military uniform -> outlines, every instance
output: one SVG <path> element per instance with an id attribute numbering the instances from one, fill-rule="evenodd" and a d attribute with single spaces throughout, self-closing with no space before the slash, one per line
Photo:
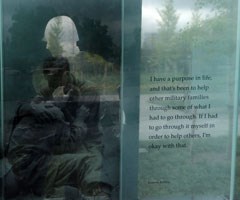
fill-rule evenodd
<path id="1" fill-rule="evenodd" d="M 92 90 L 86 90 L 82 84 L 76 91 L 75 83 L 67 89 L 72 91 L 67 101 L 68 102 L 54 101 L 52 94 L 53 90 L 49 88 L 45 88 L 31 103 L 20 106 L 16 116 L 17 122 L 10 139 L 8 158 L 13 167 L 13 171 L 19 181 L 24 189 L 30 189 L 37 194 L 43 194 L 48 196 L 54 193 L 54 189 L 61 186 L 68 185 L 76 187 L 85 194 L 91 195 L 93 189 L 100 185 L 111 187 L 108 183 L 108 177 L 102 172 L 102 134 L 99 130 L 99 96 Z M 39 107 L 43 108 L 43 115 L 46 108 L 45 118 L 38 120 L 37 116 L 33 114 L 33 110 Z"/>

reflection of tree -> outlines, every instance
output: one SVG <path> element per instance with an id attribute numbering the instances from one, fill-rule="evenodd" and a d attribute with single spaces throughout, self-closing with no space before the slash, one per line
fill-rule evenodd
<path id="1" fill-rule="evenodd" d="M 173 6 L 173 0 L 166 0 L 165 3 L 164 8 L 161 10 L 157 9 L 158 13 L 162 20 L 158 20 L 159 29 L 158 33 L 150 38 L 149 37 L 151 46 L 152 44 L 153 50 L 148 60 L 148 63 L 149 67 L 157 70 L 157 69 L 161 71 L 172 71 L 176 66 L 176 57 L 178 50 L 177 52 L 176 33 L 176 28 L 178 20 L 178 16 L 176 13 L 176 11 Z"/>
<path id="2" fill-rule="evenodd" d="M 102 25 L 100 20 L 96 20 L 88 18 L 84 18 L 78 25 L 79 43 L 80 50 L 86 51 L 92 53 L 100 55 L 106 59 L 115 59 L 113 58 L 119 55 L 114 55 L 115 49 L 116 48 L 117 48 L 114 44 L 111 37 L 108 32 L 108 28 L 106 25 Z"/>
<path id="3" fill-rule="evenodd" d="M 47 44 L 48 42 L 48 48 L 53 56 L 61 56 L 63 53 L 63 48 L 61 44 L 61 40 L 63 32 L 62 21 L 61 17 L 57 17 L 59 18 L 55 18 L 54 24 L 53 24 L 49 27 L 50 29 L 48 33 Z"/>
<path id="4" fill-rule="evenodd" d="M 220 12 L 224 11 L 224 12 L 230 8 L 229 5 L 234 5 L 233 0 L 197 0 L 196 2 L 196 6 L 198 6 L 198 8 L 209 7 L 209 6 L 215 11 Z"/>
<path id="5" fill-rule="evenodd" d="M 11 70 L 17 72 L 15 78 L 13 73 L 10 78 L 8 76 L 8 83 L 6 92 L 6 96 L 8 99 L 11 95 L 14 98 L 26 98 L 26 96 L 32 96 L 34 91 L 31 85 L 32 80 L 31 77 L 31 71 L 37 67 L 48 54 L 46 48 L 46 44 L 42 40 L 45 27 L 49 19 L 53 17 L 56 13 L 52 8 L 40 6 L 33 10 L 21 7 L 17 9 L 12 17 L 13 24 L 9 30 L 8 41 L 5 45 L 4 50 L 4 67 Z M 18 82 L 18 84 L 13 84 L 13 82 Z"/>
<path id="6" fill-rule="evenodd" d="M 157 10 L 161 19 L 158 24 L 159 28 L 158 33 L 148 36 L 143 43 L 143 58 L 142 62 L 144 70 L 159 70 L 162 72 L 166 72 L 171 71 L 171 73 L 189 73 L 191 66 L 192 53 L 196 51 L 201 52 L 198 56 L 194 58 L 197 62 L 202 63 L 202 66 L 206 65 L 216 66 L 216 63 L 221 63 L 224 65 L 233 66 L 234 59 L 232 58 L 235 48 L 236 20 L 235 3 L 224 0 L 213 0 L 209 1 L 205 0 L 198 0 L 196 4 L 196 8 L 193 12 L 191 21 L 186 25 L 180 29 L 176 31 L 178 16 L 173 6 L 173 0 L 166 0 L 163 10 Z M 201 16 L 201 8 L 208 8 L 212 6 L 212 12 L 210 16 L 205 17 Z"/>
<path id="7" fill-rule="evenodd" d="M 74 19 L 78 31 L 79 39 L 78 44 L 81 51 L 79 55 L 77 56 L 79 60 L 74 64 L 76 69 L 80 70 L 79 73 L 82 78 L 99 89 L 104 91 L 99 91 L 100 93 L 107 90 L 105 86 L 115 87 L 119 82 L 119 77 L 120 55 L 120 47 L 114 44 L 112 38 L 109 34 L 107 26 L 102 24 L 100 20 L 97 20 L 88 18 L 84 18 L 80 20 Z"/>
<path id="8" fill-rule="evenodd" d="M 169 39 L 170 36 L 171 38 L 173 33 L 174 34 L 176 30 L 176 27 L 178 22 L 178 18 L 179 18 L 173 5 L 173 0 L 165 0 L 165 4 L 164 9 L 161 10 L 157 9 L 157 11 L 158 13 L 161 18 L 161 20 L 157 20 L 160 28 L 159 32 L 164 39 Z"/>
<path id="9" fill-rule="evenodd" d="M 45 27 L 49 19 L 53 17 L 56 13 L 52 8 L 44 7 L 38 7 L 34 10 L 25 9 L 26 8 L 22 8 L 17 9 L 15 13 L 12 18 L 13 22 L 12 26 L 9 30 L 10 36 L 10 42 L 8 48 L 8 59 L 11 63 L 11 66 L 18 65 L 18 69 L 22 67 L 26 69 L 27 66 L 30 66 L 35 64 L 41 62 L 44 55 L 46 51 L 46 44 L 42 40 Z"/>

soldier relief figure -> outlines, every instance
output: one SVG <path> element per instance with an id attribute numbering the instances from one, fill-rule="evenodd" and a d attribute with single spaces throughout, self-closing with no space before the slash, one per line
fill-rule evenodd
<path id="1" fill-rule="evenodd" d="M 10 138 L 7 156 L 9 161 L 12 165 L 12 170 L 21 189 L 22 193 L 26 192 L 31 192 L 36 195 L 49 199 L 60 197 L 64 199 L 93 199 L 106 200 L 111 199 L 112 186 L 107 176 L 103 170 L 103 158 L 102 153 L 103 149 L 102 138 L 102 134 L 99 128 L 99 106 L 100 102 L 98 93 L 93 89 L 88 88 L 85 84 L 77 79 L 70 69 L 71 67 L 67 58 L 60 55 L 54 55 L 44 60 L 41 68 L 44 78 L 47 82 L 46 86 L 41 88 L 36 96 L 29 102 L 24 103 L 19 106 L 14 120 L 14 126 Z"/>

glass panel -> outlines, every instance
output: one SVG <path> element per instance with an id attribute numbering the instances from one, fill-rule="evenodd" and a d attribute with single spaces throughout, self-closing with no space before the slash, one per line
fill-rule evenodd
<path id="1" fill-rule="evenodd" d="M 1 26 L 0 35 L 0 68 L 0 97 L 1 101 L 0 110 L 0 120 L 1 118 L 0 127 L 0 135 L 1 133 L 0 142 L 0 175 L 0 194 L 3 194 L 3 185 L 2 180 L 4 168 L 3 168 L 4 166 L 2 161 L 3 155 L 3 112 L 2 95 L 3 97 L 2 91 L 3 93 L 2 86 L 3 86 L 2 82 L 3 78 L 2 61 L 2 3 L 0 0 L 0 28 Z M 2 199 L 2 195 L 0 195 L 1 200 Z"/>
<path id="2" fill-rule="evenodd" d="M 133 200 L 137 199 L 137 195 L 138 157 L 139 114 L 139 75 L 140 53 L 141 35 L 140 37 L 141 25 L 141 1 L 137 0 L 133 0 L 129 1 L 127 0 L 123 3 L 123 40 L 122 51 L 122 68 L 121 91 L 121 113 L 122 118 L 121 141 L 121 193 L 121 200 Z"/>
<path id="3" fill-rule="evenodd" d="M 3 8 L 3 70 L 4 82 L 2 86 L 4 90 L 3 103 L 4 110 L 3 119 L 4 132 L 2 136 L 4 140 L 4 153 L 3 164 L 4 170 L 0 180 L 4 179 L 4 199 L 17 198 L 27 199 L 28 197 L 35 198 L 39 196 L 71 199 L 74 198 L 98 196 L 111 196 L 118 200 L 119 190 L 119 158 L 120 153 L 119 134 L 120 130 L 119 119 L 119 96 L 120 74 L 121 44 L 121 0 L 115 0 L 108 2 L 104 1 L 52 0 L 43 1 L 33 0 L 2 0 Z"/>
<path id="4" fill-rule="evenodd" d="M 149 199 L 180 200 L 197 199 L 212 200 L 233 198 L 232 185 L 234 170 L 235 139 L 237 121 L 236 106 L 237 95 L 236 90 L 237 83 L 236 74 L 238 70 L 237 37 L 238 1 L 213 1 L 197 0 L 193 1 L 185 0 L 143 0 L 142 7 L 141 81 L 139 139 L 139 160 L 138 193 L 139 199 Z"/>

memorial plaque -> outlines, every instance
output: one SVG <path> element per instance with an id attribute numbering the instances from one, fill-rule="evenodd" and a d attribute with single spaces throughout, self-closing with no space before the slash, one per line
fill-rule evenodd
<path id="1" fill-rule="evenodd" d="M 238 44 L 238 1 L 212 1 L 198 0 L 194 1 L 184 0 L 151 0 L 153 1 L 143 0 L 142 5 L 142 21 L 140 91 L 139 138 L 138 198 L 146 200 L 174 199 L 175 200 L 202 199 L 206 200 L 233 199 L 234 193 L 235 152 L 236 148 L 235 144 L 237 129 L 237 96 L 239 55 Z"/>

